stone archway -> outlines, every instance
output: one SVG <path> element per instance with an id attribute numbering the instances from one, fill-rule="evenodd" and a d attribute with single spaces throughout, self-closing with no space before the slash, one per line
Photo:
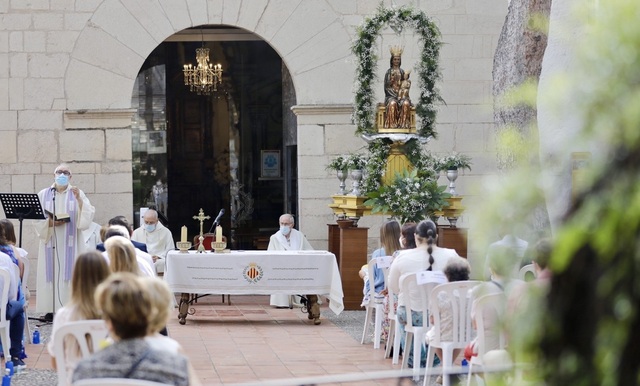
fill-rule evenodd
<path id="1" fill-rule="evenodd" d="M 297 91 L 299 105 L 331 102 L 348 103 L 351 98 L 351 84 L 337 83 L 337 87 L 321 80 L 334 76 L 336 63 L 349 56 L 350 37 L 338 14 L 324 1 L 305 3 L 304 7 L 288 8 L 280 2 L 268 1 L 249 7 L 240 7 L 240 2 L 225 2 L 223 8 L 215 8 L 205 0 L 172 1 L 150 2 L 143 7 L 133 2 L 104 2 L 95 12 L 80 34 L 70 59 L 65 79 L 68 110 L 105 109 L 121 109 L 130 107 L 130 93 L 138 71 L 146 58 L 160 43 L 178 31 L 200 25 L 229 25 L 245 29 L 256 34 L 269 43 L 280 55 L 291 74 L 292 81 Z M 87 85 L 92 85 L 91 90 L 87 90 Z"/>

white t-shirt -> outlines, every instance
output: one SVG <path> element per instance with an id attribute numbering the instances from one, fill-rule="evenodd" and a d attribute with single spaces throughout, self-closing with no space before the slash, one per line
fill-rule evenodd
<path id="1" fill-rule="evenodd" d="M 429 256 L 426 246 L 420 246 L 413 249 L 401 251 L 391 264 L 388 277 L 388 286 L 393 292 L 398 294 L 398 306 L 403 306 L 406 304 L 405 299 L 406 294 L 400 293 L 399 282 L 400 278 L 403 274 L 417 272 L 429 269 Z M 443 271 L 449 259 L 455 257 L 459 257 L 454 249 L 441 248 L 434 245 L 432 248 L 432 256 L 434 260 L 432 267 L 432 271 Z M 412 304 L 420 304 L 421 299 L 416 289 L 416 293 L 410 295 Z"/>

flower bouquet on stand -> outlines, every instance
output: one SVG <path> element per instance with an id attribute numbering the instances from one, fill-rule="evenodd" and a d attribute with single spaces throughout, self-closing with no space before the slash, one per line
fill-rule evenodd
<path id="1" fill-rule="evenodd" d="M 441 210 L 448 205 L 447 200 L 450 196 L 446 191 L 446 186 L 437 186 L 437 175 L 415 169 L 396 174 L 394 181 L 390 184 L 381 186 L 378 190 L 368 194 L 369 199 L 364 204 L 372 207 L 372 213 L 384 213 L 392 215 L 402 223 L 409 222 L 418 222 L 426 218 L 432 217 L 436 212 Z"/>
<path id="2" fill-rule="evenodd" d="M 346 186 L 345 181 L 347 177 L 348 170 L 347 157 L 342 155 L 340 155 L 332 160 L 327 164 L 326 169 L 331 171 L 335 171 L 340 182 L 340 190 L 337 195 L 342 195 L 346 194 L 345 188 Z"/>
<path id="3" fill-rule="evenodd" d="M 449 192 L 452 196 L 456 196 L 455 186 L 455 182 L 458 176 L 458 169 L 464 169 L 471 170 L 471 158 L 466 155 L 454 152 L 441 158 L 437 162 L 437 167 L 438 171 L 442 171 L 446 173 L 446 176 L 449 181 Z"/>

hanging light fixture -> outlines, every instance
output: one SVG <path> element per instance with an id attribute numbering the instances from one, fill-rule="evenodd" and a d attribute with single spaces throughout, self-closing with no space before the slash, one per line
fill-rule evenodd
<path id="1" fill-rule="evenodd" d="M 208 95 L 217 90 L 217 86 L 222 82 L 222 68 L 220 64 L 212 65 L 214 64 L 209 63 L 209 48 L 204 48 L 204 37 L 202 32 L 202 46 L 196 49 L 196 55 L 197 65 L 193 66 L 190 64 L 184 64 L 184 79 L 185 85 L 190 87 L 190 91 L 195 92 L 199 95 Z"/>

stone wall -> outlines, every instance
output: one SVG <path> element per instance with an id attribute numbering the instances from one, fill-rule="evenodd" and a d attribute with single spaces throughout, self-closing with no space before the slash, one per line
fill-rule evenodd
<path id="1" fill-rule="evenodd" d="M 326 223 L 335 220 L 326 205 L 337 188 L 337 179 L 323 168 L 332 156 L 361 148 L 366 143 L 353 135 L 355 130 L 350 120 L 355 63 L 350 49 L 356 26 L 376 10 L 380 0 L 345 1 L 341 0 L 251 0 L 160 0 L 156 1 L 46 0 L 20 1 L 0 0 L 0 187 L 6 192 L 35 192 L 52 182 L 52 171 L 59 162 L 69 162 L 74 172 L 73 182 L 83 189 L 97 208 L 96 221 L 102 223 L 116 213 L 132 213 L 130 128 L 127 122 L 135 78 L 146 57 L 165 39 L 186 28 L 206 24 L 236 26 L 252 32 L 269 42 L 282 57 L 291 75 L 299 107 L 313 109 L 304 118 L 298 114 L 300 227 L 310 238 L 316 248 L 326 248 Z M 465 205 L 473 205 L 482 194 L 476 187 L 484 175 L 495 173 L 492 113 L 491 79 L 492 59 L 507 7 L 505 0 L 468 0 L 398 1 L 384 0 L 385 6 L 411 4 L 433 17 L 443 34 L 442 62 L 443 80 L 440 88 L 447 105 L 441 108 L 437 128 L 440 137 L 427 146 L 437 154 L 454 150 L 468 154 L 474 159 L 473 171 L 460 176 L 457 190 L 468 197 Z M 403 68 L 414 68 L 419 52 L 410 30 L 397 37 L 390 31 L 384 31 L 378 45 L 380 75 L 388 68 L 388 45 L 404 44 Z M 371 249 L 376 246 L 380 216 L 363 219 L 362 225 L 371 227 Z M 34 260 L 37 251 L 35 238 L 25 222 L 24 245 Z M 411 97 L 417 100 L 418 88 L 415 81 Z M 381 84 L 376 91 L 382 100 Z"/>

